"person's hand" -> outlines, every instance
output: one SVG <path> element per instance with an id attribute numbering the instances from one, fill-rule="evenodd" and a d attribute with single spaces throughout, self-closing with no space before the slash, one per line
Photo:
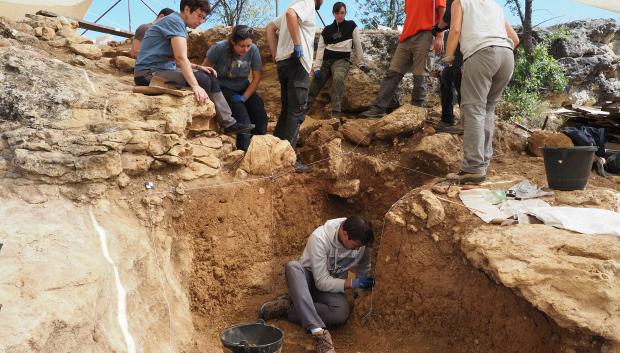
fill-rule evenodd
<path id="1" fill-rule="evenodd" d="M 320 70 L 315 70 L 314 73 L 314 78 L 317 79 L 319 78 L 320 74 Z"/>
<path id="2" fill-rule="evenodd" d="M 231 97 L 231 101 L 234 103 L 243 103 L 247 100 L 245 96 L 236 94 Z"/>
<path id="3" fill-rule="evenodd" d="M 374 280 L 372 277 L 366 276 L 361 276 L 361 277 L 353 279 L 351 283 L 351 287 L 354 288 L 368 289 L 372 288 L 374 284 Z"/>
<path id="4" fill-rule="evenodd" d="M 370 71 L 369 67 L 365 64 L 361 64 L 363 65 L 360 65 L 359 69 L 363 72 L 365 73 L 369 73 Z"/>
<path id="5" fill-rule="evenodd" d="M 215 69 L 211 67 L 203 66 L 197 66 L 197 69 L 205 72 L 206 73 L 215 77 L 217 77 L 217 73 Z"/>
<path id="6" fill-rule="evenodd" d="M 207 102 L 208 98 L 208 96 L 206 92 L 203 88 L 198 85 L 192 88 L 195 95 L 195 97 L 199 104 L 204 104 Z"/>
<path id="7" fill-rule="evenodd" d="M 434 50 L 436 54 L 441 54 L 444 50 L 444 45 L 443 34 L 441 33 L 436 37 L 434 45 Z"/>
<path id="8" fill-rule="evenodd" d="M 444 63 L 449 65 L 451 66 L 453 65 L 455 60 L 455 56 L 453 55 L 446 55 L 444 58 Z"/>
<path id="9" fill-rule="evenodd" d="M 303 56 L 303 48 L 301 44 L 294 44 L 294 53 L 295 57 L 300 58 Z"/>

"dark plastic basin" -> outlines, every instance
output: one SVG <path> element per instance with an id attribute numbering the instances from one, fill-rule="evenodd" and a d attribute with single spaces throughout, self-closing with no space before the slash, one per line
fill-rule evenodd
<path id="1" fill-rule="evenodd" d="M 235 325 L 228 328 L 221 332 L 220 337 L 225 353 L 280 353 L 282 348 L 284 333 L 278 328 L 266 324 L 262 319 L 254 323 L 244 323 Z"/>

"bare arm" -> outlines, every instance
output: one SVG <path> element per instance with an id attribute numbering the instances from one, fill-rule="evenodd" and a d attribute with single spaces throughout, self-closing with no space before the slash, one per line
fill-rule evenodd
<path id="1" fill-rule="evenodd" d="M 461 35 L 463 14 L 461 5 L 460 0 L 456 0 L 452 5 L 451 9 L 452 13 L 451 23 L 446 52 L 446 62 L 450 62 L 450 58 L 454 59 L 457 47 L 460 40 Z"/>
<path id="2" fill-rule="evenodd" d="M 259 84 L 261 79 L 262 72 L 260 71 L 252 71 L 252 81 L 243 94 L 243 96 L 247 99 L 252 96 L 258 87 Z"/>
<path id="3" fill-rule="evenodd" d="M 509 21 L 505 20 L 505 26 L 508 37 L 512 40 L 513 44 L 513 49 L 517 48 L 520 42 L 520 41 L 517 34 L 513 28 L 508 22 Z"/>
<path id="4" fill-rule="evenodd" d="M 299 18 L 296 12 L 292 8 L 288 8 L 286 12 L 286 19 L 287 27 L 292 39 L 294 45 L 301 45 L 301 38 L 299 24 Z"/>
<path id="5" fill-rule="evenodd" d="M 276 32 L 277 28 L 276 27 L 273 23 L 269 23 L 266 28 L 266 32 L 267 40 L 272 57 L 274 62 L 276 62 L 278 37 L 277 38 Z"/>
<path id="6" fill-rule="evenodd" d="M 199 85 L 192 70 L 192 65 L 187 56 L 187 42 L 185 37 L 177 36 L 171 39 L 171 41 L 174 57 L 176 62 L 180 68 L 184 78 L 187 83 L 193 90 L 199 103 L 203 103 L 206 102 L 207 98 L 206 92 Z"/>
<path id="7" fill-rule="evenodd" d="M 133 59 L 137 58 L 141 45 L 141 41 L 139 40 L 134 38 L 132 41 L 132 45 L 130 51 L 130 57 L 135 58 Z"/>
<path id="8" fill-rule="evenodd" d="M 444 50 L 444 33 L 440 31 L 435 38 L 434 49 L 435 53 L 438 54 L 442 53 Z M 440 20 L 440 25 L 443 21 L 443 17 L 446 10 L 445 7 L 440 7 L 436 9 L 436 15 L 439 16 Z"/>

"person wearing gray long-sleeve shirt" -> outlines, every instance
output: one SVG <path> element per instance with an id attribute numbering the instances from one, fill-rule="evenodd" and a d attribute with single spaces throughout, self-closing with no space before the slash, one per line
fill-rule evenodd
<path id="1" fill-rule="evenodd" d="M 284 266 L 289 295 L 267 302 L 261 306 L 260 313 L 261 318 L 267 320 L 284 316 L 291 322 L 299 323 L 305 331 L 313 334 L 317 353 L 331 353 L 335 351 L 326 327 L 343 324 L 350 314 L 350 308 L 345 293 L 346 289 L 371 289 L 375 281 L 368 275 L 371 268 L 371 249 L 367 246 L 372 242 L 373 234 L 370 223 L 360 215 L 347 218 L 340 218 L 329 220 L 323 225 L 317 228 L 309 237 L 302 256 L 298 261 L 290 261 Z M 357 278 L 348 279 L 348 271 L 356 267 Z"/>

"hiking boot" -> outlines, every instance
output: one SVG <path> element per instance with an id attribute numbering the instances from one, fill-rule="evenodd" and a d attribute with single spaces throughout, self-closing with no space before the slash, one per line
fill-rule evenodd
<path id="1" fill-rule="evenodd" d="M 296 173 L 301 173 L 310 172 L 312 171 L 312 167 L 313 166 L 302 163 L 300 160 L 296 160 L 294 168 Z"/>
<path id="2" fill-rule="evenodd" d="M 336 353 L 331 337 L 330 333 L 325 328 L 321 332 L 312 335 L 314 341 L 315 349 L 315 353 Z"/>
<path id="3" fill-rule="evenodd" d="M 361 113 L 361 116 L 368 118 L 379 118 L 383 117 L 386 113 L 385 109 L 380 107 L 374 106 L 371 107 L 371 108 Z"/>
<path id="4" fill-rule="evenodd" d="M 456 124 L 455 122 L 453 123 L 448 123 L 444 121 L 440 121 L 435 127 L 435 131 L 438 132 L 442 132 L 454 134 L 459 134 L 459 135 L 464 133 L 464 129 Z"/>
<path id="5" fill-rule="evenodd" d="M 273 300 L 265 302 L 260 306 L 259 311 L 259 318 L 265 320 L 270 320 L 278 318 L 286 318 L 291 303 L 290 299 L 287 295 L 283 295 Z"/>
<path id="6" fill-rule="evenodd" d="M 236 123 L 226 128 L 224 128 L 224 132 L 227 133 L 247 133 L 251 131 L 255 128 L 255 124 L 243 124 L 236 122 Z"/>
<path id="7" fill-rule="evenodd" d="M 474 173 L 469 173 L 461 170 L 457 173 L 450 173 L 446 176 L 446 180 L 454 182 L 457 184 L 479 184 L 486 180 L 486 175 L 482 174 Z"/>

